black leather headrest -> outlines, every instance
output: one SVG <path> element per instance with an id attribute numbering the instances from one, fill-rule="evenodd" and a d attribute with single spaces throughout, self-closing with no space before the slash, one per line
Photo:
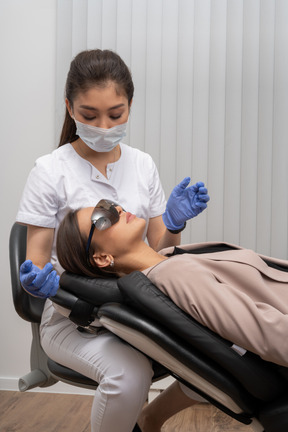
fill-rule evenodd
<path id="1" fill-rule="evenodd" d="M 97 306 L 110 302 L 118 302 L 118 303 L 123 301 L 123 297 L 118 287 L 116 278 L 103 279 L 97 278 L 90 278 L 83 276 L 73 274 L 65 272 L 61 275 L 60 282 L 60 287 L 65 290 L 94 305 Z"/>

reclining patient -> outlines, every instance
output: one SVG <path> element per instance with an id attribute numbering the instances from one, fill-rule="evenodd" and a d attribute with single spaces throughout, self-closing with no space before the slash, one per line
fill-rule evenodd
<path id="1" fill-rule="evenodd" d="M 67 271 L 92 277 L 122 276 L 137 270 L 143 272 L 161 291 L 172 299 L 174 303 L 200 323 L 231 342 L 259 355 L 265 360 L 288 367 L 288 262 L 259 255 L 252 251 L 224 243 L 204 243 L 164 249 L 157 253 L 142 240 L 145 221 L 126 211 L 119 205 L 107 200 L 101 200 L 95 208 L 85 208 L 67 213 L 59 228 L 57 240 L 57 253 L 60 263 Z"/>

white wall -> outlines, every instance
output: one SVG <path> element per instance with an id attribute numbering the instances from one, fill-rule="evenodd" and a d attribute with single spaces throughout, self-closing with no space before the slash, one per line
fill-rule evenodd
<path id="1" fill-rule="evenodd" d="M 19 376 L 29 371 L 30 341 L 30 325 L 17 316 L 13 307 L 11 294 L 8 249 L 9 231 L 15 219 L 19 200 L 28 174 L 33 165 L 36 158 L 43 154 L 50 152 L 54 146 L 55 104 L 55 60 L 56 38 L 56 0 L 0 0 L 0 45 L 1 59 L 0 76 L 1 112 L 0 117 L 1 129 L 1 168 L 0 172 L 1 180 L 1 245 L 1 282 L 0 323 L 1 345 L 0 370 L 1 388 L 13 387 Z"/>
<path id="2" fill-rule="evenodd" d="M 127 142 L 150 153 L 157 164 L 166 193 L 185 175 L 191 175 L 194 181 L 201 179 L 208 183 L 211 199 L 208 211 L 190 223 L 184 233 L 184 241 L 223 240 L 238 243 L 264 253 L 287 259 L 288 255 L 288 120 L 288 2 L 284 0 L 20 0 L 0 0 L 0 23 L 1 63 L 0 73 L 2 158 L 1 183 L 1 273 L 3 282 L 0 317 L 1 346 L 0 369 L 0 388 L 9 387 L 15 378 L 27 372 L 30 340 L 30 326 L 17 317 L 12 305 L 8 257 L 8 238 L 24 183 L 36 157 L 51 151 L 55 147 L 63 115 L 63 87 L 71 58 L 82 49 L 98 47 L 117 50 L 131 68 L 136 88 Z"/>
<path id="3" fill-rule="evenodd" d="M 135 85 L 135 96 L 133 101 L 128 140 L 130 144 L 150 153 L 157 164 L 166 194 L 186 175 L 190 175 L 193 181 L 204 180 L 208 185 L 211 196 L 209 211 L 189 223 L 183 234 L 183 242 L 194 242 L 208 240 L 224 240 L 244 246 L 265 254 L 284 258 L 288 258 L 288 169 L 288 55 L 288 2 L 283 0 L 72 0 L 58 1 L 57 78 L 56 109 L 58 113 L 57 128 L 63 107 L 63 98 L 61 93 L 71 57 L 83 49 L 98 47 L 116 50 L 131 68 Z"/>

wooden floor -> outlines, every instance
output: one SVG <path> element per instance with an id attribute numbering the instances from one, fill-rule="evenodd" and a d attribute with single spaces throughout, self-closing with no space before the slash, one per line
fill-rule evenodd
<path id="1" fill-rule="evenodd" d="M 11 391 L 0 391 L 0 432 L 90 432 L 89 419 L 93 396 L 40 393 L 32 392 L 23 393 Z M 252 432 L 251 428 L 240 423 L 232 419 L 213 407 L 207 404 L 199 404 L 191 408 L 187 409 L 178 414 L 165 423 L 162 430 L 164 432 Z"/>

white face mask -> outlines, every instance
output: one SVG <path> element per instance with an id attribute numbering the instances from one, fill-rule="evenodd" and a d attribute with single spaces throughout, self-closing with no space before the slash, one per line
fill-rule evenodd
<path id="1" fill-rule="evenodd" d="M 95 151 L 100 152 L 108 152 L 114 149 L 118 144 L 126 135 L 127 122 L 116 126 L 109 129 L 105 129 L 82 123 L 78 121 L 74 118 L 76 126 L 76 133 L 83 141 L 88 147 Z"/>

